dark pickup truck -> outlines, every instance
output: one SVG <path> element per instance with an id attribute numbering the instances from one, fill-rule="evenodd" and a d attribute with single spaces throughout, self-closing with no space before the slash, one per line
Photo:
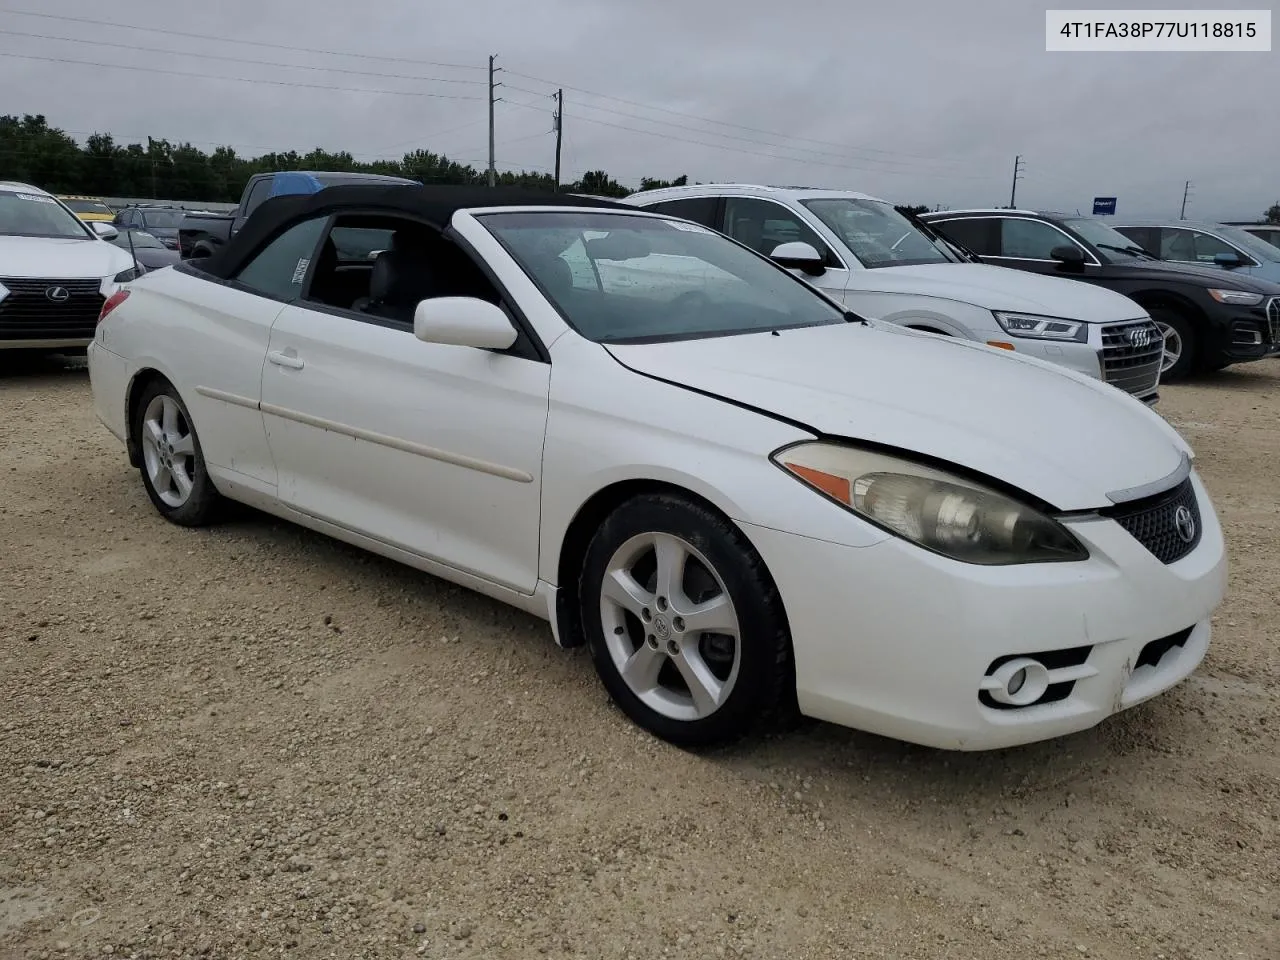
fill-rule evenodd
<path id="1" fill-rule="evenodd" d="M 238 208 L 230 214 L 220 215 L 203 213 L 186 215 L 181 221 L 178 231 L 178 246 L 183 259 L 207 257 L 240 230 L 246 220 L 263 201 L 273 196 L 288 194 L 310 194 L 332 185 L 356 183 L 391 183 L 414 184 L 419 181 L 390 176 L 345 172 L 286 171 L 253 175 L 245 186 Z"/>

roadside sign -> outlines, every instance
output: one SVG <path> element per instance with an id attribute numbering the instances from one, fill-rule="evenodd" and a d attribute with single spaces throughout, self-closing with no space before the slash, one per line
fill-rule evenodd
<path id="1" fill-rule="evenodd" d="M 1114 215 L 1116 211 L 1117 198 L 1113 197 L 1095 197 L 1093 201 L 1093 213 L 1095 216 L 1104 215 Z"/>

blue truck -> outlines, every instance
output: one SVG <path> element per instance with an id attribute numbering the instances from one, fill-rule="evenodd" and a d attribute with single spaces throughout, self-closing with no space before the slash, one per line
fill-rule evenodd
<path id="1" fill-rule="evenodd" d="M 183 260 L 207 257 L 238 232 L 248 218 L 261 203 L 270 197 L 288 194 L 310 194 L 332 185 L 358 183 L 392 183 L 415 184 L 419 181 L 391 176 L 350 172 L 283 171 L 253 175 L 247 182 L 236 210 L 229 214 L 192 213 L 184 216 L 178 230 L 178 246 Z"/>

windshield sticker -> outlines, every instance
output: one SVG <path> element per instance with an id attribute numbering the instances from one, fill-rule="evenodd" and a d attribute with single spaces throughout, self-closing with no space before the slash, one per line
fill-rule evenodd
<path id="1" fill-rule="evenodd" d="M 300 285 L 305 277 L 310 262 L 309 258 L 299 258 L 292 277 L 291 284 Z"/>
<path id="2" fill-rule="evenodd" d="M 18 198 L 26 201 L 51 204 L 55 204 L 54 199 L 50 197 L 35 195 L 20 193 L 13 194 Z"/>

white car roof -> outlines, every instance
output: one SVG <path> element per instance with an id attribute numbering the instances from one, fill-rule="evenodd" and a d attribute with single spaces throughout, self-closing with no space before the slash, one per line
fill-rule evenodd
<path id="1" fill-rule="evenodd" d="M 1040 214 L 1036 211 L 1020 208 L 996 208 L 969 208 L 927 212 L 920 215 L 921 219 L 927 220 L 932 219 L 940 219 L 960 215 L 974 215 L 978 214 L 987 215 L 1022 215 L 1039 216 Z"/>
<path id="2" fill-rule="evenodd" d="M 735 183 L 710 183 L 664 188 L 634 193 L 623 199 L 624 203 L 640 199 L 651 200 L 675 199 L 683 197 L 721 196 L 725 195 L 748 196 L 798 201 L 808 199 L 839 198 L 887 202 L 880 198 L 854 191 L 826 189 L 822 188 Z"/>
<path id="3" fill-rule="evenodd" d="M 44 196 L 53 196 L 46 191 L 31 185 L 14 181 L 0 181 L 0 190 L 8 192 L 18 192 L 34 194 Z"/>

